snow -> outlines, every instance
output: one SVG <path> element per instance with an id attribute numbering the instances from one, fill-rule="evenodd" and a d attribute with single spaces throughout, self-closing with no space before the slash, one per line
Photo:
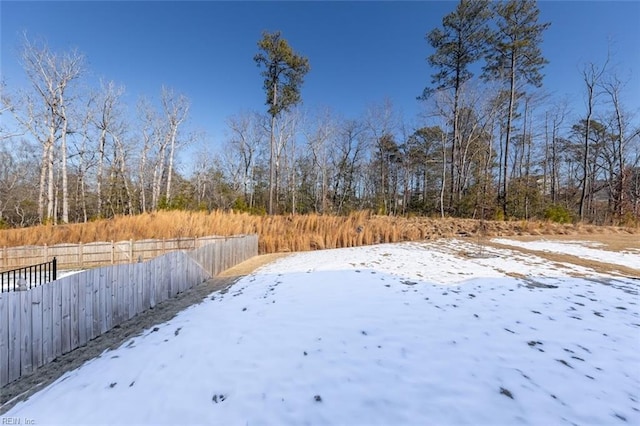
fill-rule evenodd
<path id="1" fill-rule="evenodd" d="M 525 242 L 506 239 L 492 239 L 497 243 L 539 251 L 566 254 L 577 256 L 591 260 L 629 267 L 640 270 L 640 251 L 636 250 L 624 251 L 608 251 L 603 249 L 593 248 L 603 245 L 594 242 L 572 241 L 554 241 L 544 240 Z"/>
<path id="2" fill-rule="evenodd" d="M 38 424 L 98 424 L 335 425 L 640 424 L 640 313 L 637 281 L 612 277 L 577 266 L 554 264 L 537 257 L 500 249 L 484 249 L 489 258 L 466 256 L 479 250 L 471 243 L 451 239 L 426 243 L 407 243 L 301 253 L 284 258 L 242 279 L 225 294 L 216 293 L 168 321 L 146 331 L 69 373 L 8 412 L 4 416 L 32 419 Z"/>
<path id="3" fill-rule="evenodd" d="M 57 279 L 72 275 L 85 271 L 84 269 L 75 269 L 73 270 L 61 270 L 57 272 Z"/>
<path id="4" fill-rule="evenodd" d="M 14 281 L 15 277 L 8 274 L 2 278 L 2 287 L 1 291 L 4 292 L 13 291 L 17 291 L 19 284 Z M 56 272 L 57 279 L 63 278 L 63 277 L 75 274 L 84 271 L 82 270 L 62 270 Z M 31 278 L 27 280 L 27 276 L 23 273 L 18 275 L 18 278 L 22 279 L 23 277 L 27 282 L 33 282 L 32 286 L 35 286 L 39 276 L 43 276 L 38 273 L 34 273 L 30 274 Z M 47 277 L 48 276 L 48 272 L 44 272 L 44 276 Z M 29 285 L 27 283 L 27 288 Z"/>

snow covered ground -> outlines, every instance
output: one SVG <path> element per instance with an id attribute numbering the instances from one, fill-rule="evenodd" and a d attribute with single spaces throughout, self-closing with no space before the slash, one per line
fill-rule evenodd
<path id="1" fill-rule="evenodd" d="M 30 275 L 21 274 L 23 275 L 18 274 L 14 276 L 10 275 L 3 276 L 0 282 L 1 287 L 3 292 L 12 291 L 17 291 L 19 285 L 18 280 L 24 278 L 27 282 L 27 287 L 29 286 L 28 282 L 36 283 L 39 279 L 43 282 L 48 282 L 50 274 L 52 276 L 48 271 L 43 271 L 42 275 L 38 273 L 33 273 L 31 278 L 26 278 Z M 80 272 L 83 270 L 62 270 L 57 272 L 57 278 L 59 279 L 65 276 L 72 275 Z M 33 283 L 32 286 L 36 286 Z"/>
<path id="2" fill-rule="evenodd" d="M 506 239 L 493 239 L 494 242 L 507 245 L 526 248 L 532 250 L 573 255 L 592 260 L 624 266 L 640 270 L 640 254 L 637 250 L 629 251 L 609 251 L 599 247 L 604 245 L 600 243 L 580 241 L 554 241 L 544 240 L 525 242 Z"/>
<path id="3" fill-rule="evenodd" d="M 11 409 L 4 418 L 32 419 L 36 424 L 315 425 L 508 425 L 640 424 L 640 324 L 638 280 L 609 277 L 575 265 L 560 265 L 509 250 L 484 249 L 494 257 L 477 258 L 475 244 L 458 240 L 442 240 L 428 243 L 407 243 L 301 253 L 279 260 L 242 279 L 225 294 L 214 293 L 203 302 L 125 342 L 120 348 L 102 354 Z"/>

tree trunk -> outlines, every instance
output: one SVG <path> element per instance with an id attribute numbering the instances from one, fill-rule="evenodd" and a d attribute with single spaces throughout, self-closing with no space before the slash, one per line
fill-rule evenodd
<path id="1" fill-rule="evenodd" d="M 55 223 L 54 208 L 54 198 L 55 194 L 54 191 L 55 187 L 54 182 L 54 159 L 53 140 L 50 145 L 47 146 L 47 160 L 48 166 L 47 199 L 47 210 L 46 221 L 48 222 L 53 219 Z"/>
<path id="2" fill-rule="evenodd" d="M 161 144 L 154 170 L 153 174 L 152 191 L 152 210 L 157 210 L 159 203 L 160 194 L 161 190 L 162 179 L 164 174 L 166 143 L 161 141 Z"/>
<path id="3" fill-rule="evenodd" d="M 588 171 L 589 149 L 589 138 L 592 109 L 591 101 L 592 97 L 590 93 L 589 98 L 587 119 L 586 119 L 584 136 L 583 167 L 582 188 L 579 209 L 580 220 L 584 222 L 588 194 L 589 190 L 589 175 Z"/>
<path id="4" fill-rule="evenodd" d="M 47 141 L 43 147 L 42 156 L 40 175 L 40 179 L 38 201 L 38 212 L 39 220 L 41 224 L 45 222 L 47 218 L 45 216 L 45 189 L 48 173 L 49 165 L 48 158 L 48 154 L 49 150 L 48 147 L 49 141 Z M 50 140 L 53 140 L 53 135 L 50 135 Z"/>
<path id="5" fill-rule="evenodd" d="M 166 201 L 169 202 L 171 195 L 171 188 L 173 168 L 174 157 L 176 140 L 177 136 L 177 132 L 179 123 L 172 123 L 172 127 L 170 140 L 168 172 L 167 173 L 166 197 Z"/>
<path id="6" fill-rule="evenodd" d="M 454 96 L 453 123 L 453 138 L 450 159 L 451 163 L 450 176 L 450 182 L 449 209 L 453 212 L 455 202 L 458 202 L 458 188 L 456 187 L 457 179 L 457 152 L 459 148 L 459 104 L 459 92 L 460 88 L 459 77 L 459 72 L 456 76 L 456 80 Z"/>
<path id="7" fill-rule="evenodd" d="M 516 72 L 515 68 L 516 58 L 515 53 L 512 53 L 511 58 L 510 81 L 510 94 L 508 108 L 507 123 L 504 150 L 503 176 L 502 189 L 502 207 L 504 218 L 504 220 L 508 220 L 508 157 L 514 108 L 516 91 Z"/>
<path id="8" fill-rule="evenodd" d="M 442 137 L 442 179 L 440 191 L 440 208 L 441 218 L 445 218 L 444 200 L 445 196 L 446 178 L 446 134 L 443 134 Z"/>
<path id="9" fill-rule="evenodd" d="M 276 152 L 275 139 L 275 134 L 276 116 L 275 111 L 272 111 L 271 116 L 270 145 L 269 174 L 269 190 L 268 211 L 269 215 L 273 215 L 276 213 L 274 207 L 274 194 L 276 182 L 276 165 L 275 156 Z M 277 86 L 274 81 L 273 86 L 273 96 L 272 107 L 275 108 L 277 101 Z"/>
<path id="10" fill-rule="evenodd" d="M 68 177 L 67 162 L 67 145 L 66 140 L 68 128 L 68 122 L 66 114 L 66 109 L 64 105 L 61 105 L 60 110 L 60 117 L 62 121 L 61 136 L 61 162 L 62 184 L 62 222 L 66 224 L 69 223 Z M 61 95 L 60 101 L 62 104 L 63 100 Z"/>
<path id="11" fill-rule="evenodd" d="M 100 134 L 98 146 L 98 161 L 96 175 L 96 184 L 97 206 L 97 212 L 99 217 L 102 217 L 103 204 L 102 187 L 102 180 L 104 160 L 104 153 L 106 142 L 106 128 L 102 128 Z"/>

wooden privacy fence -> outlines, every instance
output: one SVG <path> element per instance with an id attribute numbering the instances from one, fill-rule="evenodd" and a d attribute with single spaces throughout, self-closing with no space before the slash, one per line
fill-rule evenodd
<path id="1" fill-rule="evenodd" d="M 192 252 L 175 251 L 145 262 L 103 267 L 80 272 L 28 290 L 0 294 L 0 387 L 32 372 L 62 355 L 84 345 L 89 341 L 161 302 L 205 281 L 219 272 L 258 254 L 258 235 L 250 235 L 216 240 Z"/>
<path id="2" fill-rule="evenodd" d="M 101 242 L 81 244 L 61 244 L 50 246 L 32 246 L 4 247 L 0 248 L 0 271 L 19 268 L 47 261 L 54 257 L 57 259 L 59 269 L 68 269 L 75 268 L 82 269 L 115 264 L 133 263 L 139 260 L 148 260 L 169 252 L 179 250 L 190 250 L 197 249 L 217 240 L 224 240 L 226 237 L 212 236 L 202 237 L 166 239 L 133 240 L 114 242 Z"/>

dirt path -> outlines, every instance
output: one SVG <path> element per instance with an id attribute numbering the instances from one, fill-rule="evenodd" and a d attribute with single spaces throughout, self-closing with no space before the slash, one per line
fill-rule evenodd
<path id="1" fill-rule="evenodd" d="M 150 309 L 91 341 L 85 346 L 59 357 L 52 362 L 42 367 L 32 374 L 21 378 L 0 389 L 0 414 L 5 413 L 19 401 L 25 399 L 56 380 L 66 372 L 78 368 L 87 361 L 97 357 L 106 350 L 117 348 L 126 341 L 154 325 L 168 321 L 181 311 L 195 304 L 199 303 L 210 294 L 216 291 L 226 292 L 235 282 L 262 266 L 287 255 L 283 253 L 256 256 L 229 269 L 212 279 Z"/>

